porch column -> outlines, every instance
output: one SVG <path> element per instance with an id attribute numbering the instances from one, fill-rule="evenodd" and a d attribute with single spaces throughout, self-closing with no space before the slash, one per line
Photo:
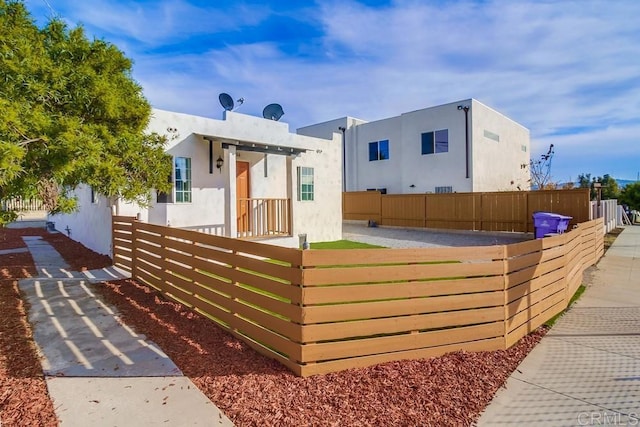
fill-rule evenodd
<path id="1" fill-rule="evenodd" d="M 286 165 L 287 193 L 286 197 L 290 200 L 290 210 L 289 214 L 290 228 L 290 232 L 292 236 L 295 236 L 294 229 L 294 206 L 296 203 L 296 180 L 294 180 L 294 174 L 292 162 L 292 156 L 286 155 Z"/>
<path id="2" fill-rule="evenodd" d="M 224 174 L 225 192 L 225 236 L 233 238 L 237 238 L 237 202 L 236 179 L 236 148 L 234 145 L 230 145 L 223 150 L 224 154 L 224 164 L 223 169 L 227 170 Z"/>

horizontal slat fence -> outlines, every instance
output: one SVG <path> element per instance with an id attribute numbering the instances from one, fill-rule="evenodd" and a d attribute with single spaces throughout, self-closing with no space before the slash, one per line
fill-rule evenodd
<path id="1" fill-rule="evenodd" d="M 112 216 L 112 248 L 113 258 L 112 260 L 114 265 L 125 270 L 126 271 L 131 272 L 132 267 L 133 249 L 134 247 L 132 234 L 134 225 L 136 222 L 136 217 L 120 216 Z"/>
<path id="2" fill-rule="evenodd" d="M 343 193 L 343 220 L 375 220 L 379 225 L 466 230 L 524 232 L 534 232 L 534 226 L 532 216 L 535 211 L 548 211 L 573 217 L 570 226 L 590 220 L 589 189 L 576 189 L 572 190 L 551 190 L 523 192 L 460 193 L 438 194 L 382 194 L 376 191 L 354 192 Z"/>
<path id="3" fill-rule="evenodd" d="M 562 235 L 508 245 L 452 248 L 327 250 L 305 250 L 291 249 L 137 222 L 132 218 L 114 217 L 114 263 L 131 270 L 134 278 L 159 290 L 168 298 L 175 300 L 206 316 L 260 352 L 279 361 L 298 375 L 308 376 L 396 360 L 431 357 L 455 350 L 480 351 L 507 348 L 565 308 L 581 282 L 584 270 L 603 255 L 602 219 L 587 222 Z"/>

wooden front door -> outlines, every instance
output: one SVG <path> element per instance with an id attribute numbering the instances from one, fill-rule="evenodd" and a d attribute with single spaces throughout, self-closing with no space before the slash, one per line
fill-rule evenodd
<path id="1" fill-rule="evenodd" d="M 250 218 L 250 206 L 249 202 L 250 192 L 250 185 L 249 162 L 237 161 L 236 164 L 236 183 L 237 205 L 237 229 L 239 234 L 249 232 Z"/>

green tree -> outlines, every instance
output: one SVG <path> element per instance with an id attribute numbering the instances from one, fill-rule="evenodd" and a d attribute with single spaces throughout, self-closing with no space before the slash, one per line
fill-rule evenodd
<path id="1" fill-rule="evenodd" d="M 640 182 L 635 182 L 637 183 L 632 183 L 623 188 L 620 194 L 619 199 L 619 203 L 628 205 L 632 209 L 636 210 L 640 210 Z"/>
<path id="2" fill-rule="evenodd" d="M 603 200 L 610 199 L 617 199 L 620 195 L 620 190 L 617 181 L 608 174 L 603 175 L 605 176 L 597 178 L 597 182 L 600 182 L 602 186 L 601 189 L 601 196 Z"/>
<path id="3" fill-rule="evenodd" d="M 591 188 L 591 175 L 590 173 L 588 174 L 579 174 L 578 177 L 578 182 L 579 188 Z"/>
<path id="4" fill-rule="evenodd" d="M 578 184 L 580 188 L 591 188 L 591 200 L 595 200 L 597 196 L 597 193 L 593 185 L 596 182 L 601 184 L 601 199 L 605 200 L 608 199 L 617 199 L 620 194 L 620 190 L 616 180 L 608 174 L 601 177 L 595 177 L 591 178 L 591 174 L 582 174 L 578 175 Z"/>
<path id="5" fill-rule="evenodd" d="M 70 192 L 83 182 L 100 194 L 145 204 L 150 201 L 150 189 L 168 190 L 167 177 L 171 170 L 170 157 L 164 152 L 165 138 L 159 135 L 145 133 L 152 109 L 142 93 L 142 89 L 131 77 L 131 61 L 114 45 L 102 40 L 88 40 L 82 27 L 70 29 L 59 19 L 54 19 L 41 29 L 37 26 L 22 2 L 0 0 L 0 118 L 0 199 L 14 197 L 40 197 L 50 213 L 71 212 L 76 208 L 76 202 Z"/>

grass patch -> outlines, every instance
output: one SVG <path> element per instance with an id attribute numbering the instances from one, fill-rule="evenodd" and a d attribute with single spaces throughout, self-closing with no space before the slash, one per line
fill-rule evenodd
<path id="1" fill-rule="evenodd" d="M 347 240 L 336 240 L 338 241 L 321 242 L 311 243 L 310 246 L 311 249 L 367 249 L 384 248 L 383 246 L 373 245 L 365 243 L 358 242 Z"/>
<path id="2" fill-rule="evenodd" d="M 560 316 L 564 314 L 567 309 L 569 309 L 576 300 L 579 299 L 586 289 L 585 285 L 580 285 L 573 296 L 572 297 L 566 309 L 556 315 L 544 323 L 548 327 L 552 327 L 556 322 Z"/>

